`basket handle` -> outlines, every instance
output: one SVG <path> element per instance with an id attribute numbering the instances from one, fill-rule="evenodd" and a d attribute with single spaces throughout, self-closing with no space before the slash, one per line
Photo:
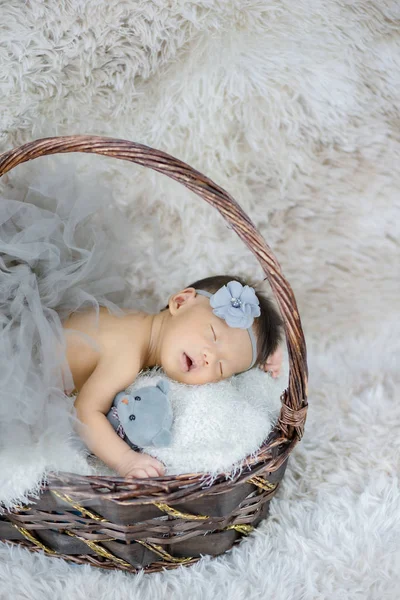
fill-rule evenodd
<path id="1" fill-rule="evenodd" d="M 131 141 L 92 135 L 74 135 L 39 139 L 28 143 L 0 155 L 0 177 L 18 165 L 41 156 L 73 152 L 82 152 L 98 154 L 136 163 L 164 174 L 184 185 L 217 209 L 258 260 L 271 286 L 282 315 L 288 350 L 289 366 L 289 386 L 282 395 L 282 408 L 278 424 L 286 438 L 291 439 L 295 433 L 298 440 L 302 438 L 307 409 L 308 384 L 308 372 L 306 346 L 296 302 L 292 289 L 284 277 L 279 264 L 273 253 L 251 221 L 235 200 L 225 191 L 208 178 L 185 163 L 164 152 Z"/>

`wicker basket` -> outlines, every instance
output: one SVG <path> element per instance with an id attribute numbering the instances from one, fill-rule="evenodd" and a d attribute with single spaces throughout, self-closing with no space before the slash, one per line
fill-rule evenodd
<path id="1" fill-rule="evenodd" d="M 289 455 L 302 436 L 307 410 L 307 378 L 306 346 L 294 294 L 282 274 L 279 264 L 262 237 L 234 199 L 209 179 L 186 164 L 163 152 L 125 140 L 94 136 L 64 136 L 37 140 L 0 155 L 0 176 L 22 163 L 44 155 L 72 152 L 94 153 L 130 161 L 154 169 L 180 182 L 215 207 L 257 258 L 267 277 L 275 296 L 283 318 L 289 358 L 289 386 L 281 395 L 282 406 L 278 423 L 265 441 L 254 459 L 249 459 L 249 468 L 231 481 L 223 474 L 208 488 L 198 473 L 147 479 L 126 480 L 120 477 L 81 476 L 70 473 L 51 474 L 37 501 L 30 498 L 31 504 L 6 512 L 0 519 L 0 539 L 76 563 L 136 573 L 140 568 L 149 573 L 195 563 L 204 555 L 219 555 L 227 551 L 245 535 L 249 534 L 268 513 L 270 500 L 276 493 L 285 471 Z"/>

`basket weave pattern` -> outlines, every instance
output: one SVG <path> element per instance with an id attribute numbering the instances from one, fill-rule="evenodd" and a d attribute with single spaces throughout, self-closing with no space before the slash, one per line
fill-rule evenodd
<path id="1" fill-rule="evenodd" d="M 87 563 L 97 567 L 123 570 L 134 573 L 141 569 L 152 572 L 193 564 L 206 554 L 216 556 L 228 550 L 268 515 L 270 501 L 278 489 L 286 468 L 289 455 L 303 434 L 307 411 L 307 389 L 308 373 L 305 341 L 294 295 L 274 255 L 251 221 L 232 197 L 208 178 L 181 161 L 163 152 L 130 141 L 104 137 L 79 135 L 39 139 L 0 155 L 0 176 L 22 163 L 44 155 L 72 152 L 94 153 L 129 161 L 151 168 L 176 180 L 214 206 L 257 258 L 271 286 L 283 319 L 289 359 L 289 383 L 281 397 L 282 405 L 278 422 L 254 458 L 248 458 L 249 468 L 232 480 L 221 474 L 211 486 L 205 486 L 202 473 L 129 480 L 119 477 L 80 476 L 72 473 L 52 474 L 42 489 L 39 500 L 5 513 L 0 519 L 0 539 L 12 544 L 19 544 L 34 552 L 40 551 L 80 564 Z"/>

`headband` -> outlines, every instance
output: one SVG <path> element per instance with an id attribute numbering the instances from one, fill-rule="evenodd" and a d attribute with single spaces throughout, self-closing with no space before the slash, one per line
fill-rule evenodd
<path id="1" fill-rule="evenodd" d="M 195 289 L 196 293 L 210 298 L 210 304 L 213 309 L 213 313 L 220 318 L 224 319 L 230 327 L 245 329 L 248 331 L 252 346 L 252 361 L 250 366 L 247 370 L 251 369 L 254 365 L 257 357 L 257 349 L 256 340 L 252 328 L 254 317 L 260 316 L 259 300 L 253 288 L 247 285 L 243 286 L 240 282 L 233 280 L 213 294 L 203 290 Z"/>

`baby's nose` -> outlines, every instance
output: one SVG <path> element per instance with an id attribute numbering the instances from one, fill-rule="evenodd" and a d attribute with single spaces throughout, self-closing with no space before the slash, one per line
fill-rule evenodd
<path id="1" fill-rule="evenodd" d="M 205 350 L 203 351 L 204 365 L 207 366 L 212 366 L 216 361 L 216 355 L 210 350 Z"/>

